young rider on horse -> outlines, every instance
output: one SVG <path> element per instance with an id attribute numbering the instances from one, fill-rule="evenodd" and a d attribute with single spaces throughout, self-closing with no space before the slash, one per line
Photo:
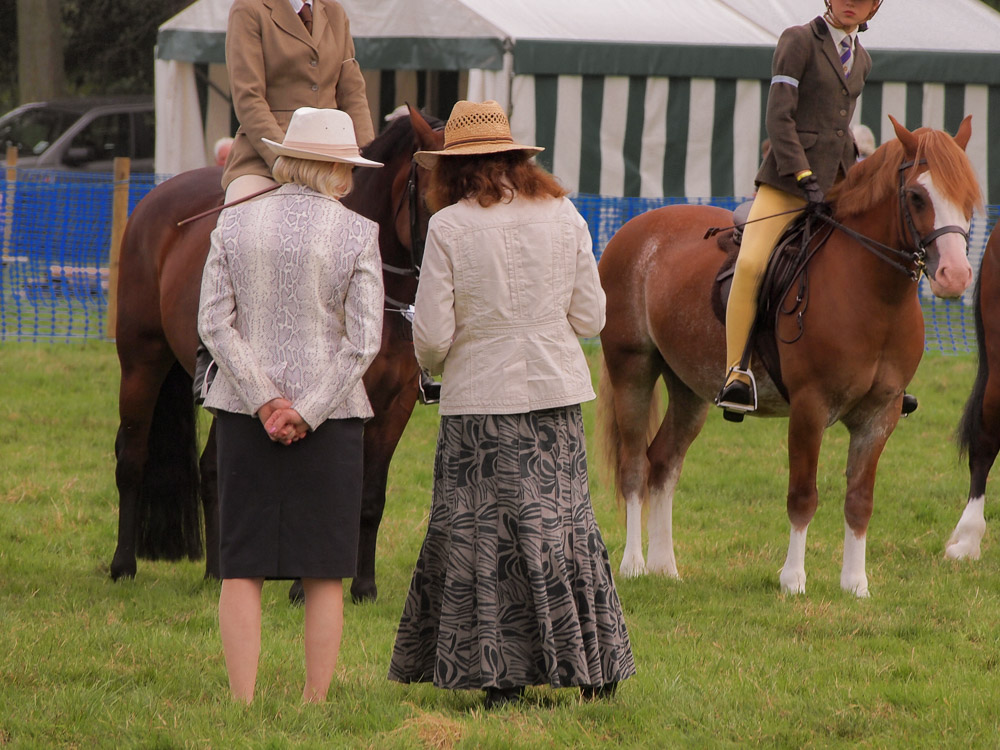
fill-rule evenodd
<path id="1" fill-rule="evenodd" d="M 779 39 L 772 61 L 772 76 L 766 112 L 766 127 L 771 146 L 756 177 L 758 191 L 745 228 L 727 308 L 727 380 L 716 401 L 729 421 L 742 421 L 744 414 L 756 409 L 756 383 L 748 366 L 740 366 L 755 318 L 759 287 L 775 244 L 787 228 L 804 210 L 822 210 L 825 194 L 856 161 L 857 151 L 850 128 L 855 106 L 871 68 L 871 58 L 856 37 L 878 10 L 882 0 L 826 0 L 826 13 L 808 24 L 787 28 Z"/>

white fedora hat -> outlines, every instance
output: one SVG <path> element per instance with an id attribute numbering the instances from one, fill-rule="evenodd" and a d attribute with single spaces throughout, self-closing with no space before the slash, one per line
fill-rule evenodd
<path id="1" fill-rule="evenodd" d="M 381 163 L 361 157 L 357 144 L 352 120 L 348 114 L 340 110 L 303 107 L 294 111 L 282 143 L 278 143 L 267 138 L 261 139 L 272 151 L 281 156 L 332 162 L 340 162 L 369 167 L 383 167 Z"/>

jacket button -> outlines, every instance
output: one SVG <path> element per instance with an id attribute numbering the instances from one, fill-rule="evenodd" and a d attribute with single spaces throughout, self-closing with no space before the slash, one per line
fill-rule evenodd
<path id="1" fill-rule="evenodd" d="M 840 109 L 840 114 L 841 116 L 845 116 L 847 115 L 847 111 L 842 109 L 841 111 Z"/>
<path id="2" fill-rule="evenodd" d="M 848 90 L 846 89 L 842 89 L 842 95 L 847 96 L 848 94 Z"/>
<path id="3" fill-rule="evenodd" d="M 843 137 L 844 135 L 844 131 L 842 130 L 837 130 L 837 134 L 839 137 Z"/>

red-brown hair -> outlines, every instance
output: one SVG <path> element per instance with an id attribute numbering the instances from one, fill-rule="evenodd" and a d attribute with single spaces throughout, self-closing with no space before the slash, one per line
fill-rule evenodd
<path id="1" fill-rule="evenodd" d="M 428 205 L 433 212 L 467 198 L 476 200 L 481 206 L 486 207 L 502 202 L 509 202 L 516 195 L 534 199 L 548 197 L 561 198 L 569 192 L 550 174 L 535 163 L 526 151 L 516 150 L 489 154 L 440 157 L 432 172 L 427 197 Z"/>

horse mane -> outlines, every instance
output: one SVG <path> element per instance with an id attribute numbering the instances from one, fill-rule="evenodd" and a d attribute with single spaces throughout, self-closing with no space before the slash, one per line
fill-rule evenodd
<path id="1" fill-rule="evenodd" d="M 852 167 L 845 178 L 830 190 L 828 198 L 835 206 L 835 213 L 840 217 L 854 216 L 867 211 L 882 202 L 895 196 L 899 188 L 898 173 L 904 158 L 903 148 L 899 140 L 894 138 L 881 146 L 870 156 Z M 928 170 L 932 173 L 936 188 L 970 216 L 974 210 L 983 206 L 983 196 L 973 167 L 965 152 L 947 132 L 926 128 L 920 128 L 912 132 L 918 139 L 916 161 L 926 161 Z"/>
<path id="2" fill-rule="evenodd" d="M 413 131 L 408 117 L 398 117 L 391 121 L 378 136 L 361 150 L 362 155 L 366 158 L 386 164 L 408 151 L 412 148 L 412 135 Z M 433 129 L 440 129 L 445 123 L 432 116 L 425 116 L 425 119 Z"/>

